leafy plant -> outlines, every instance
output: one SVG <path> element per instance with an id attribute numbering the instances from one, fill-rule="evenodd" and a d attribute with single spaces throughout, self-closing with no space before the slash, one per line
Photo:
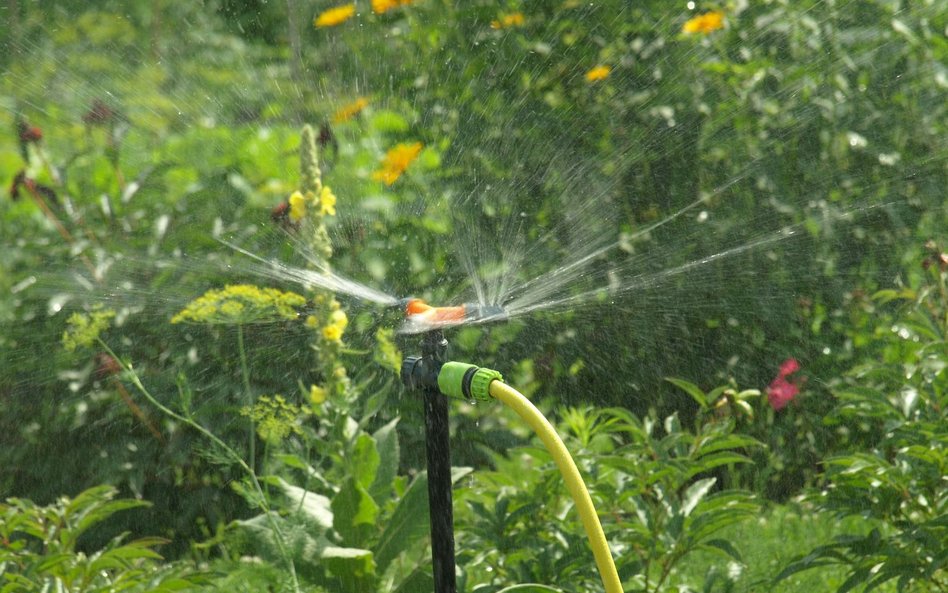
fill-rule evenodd
<path id="1" fill-rule="evenodd" d="M 846 566 L 850 576 L 837 590 L 845 593 L 858 587 L 867 592 L 895 580 L 899 591 L 944 591 L 948 586 L 946 543 L 948 539 L 948 492 L 943 481 L 948 473 L 948 280 L 948 257 L 933 243 L 926 261 L 927 277 L 915 288 L 882 291 L 875 296 L 877 303 L 904 302 L 900 312 L 880 318 L 876 333 L 881 345 L 878 359 L 871 359 L 854 368 L 850 375 L 852 385 L 836 390 L 839 405 L 829 421 L 862 433 L 860 440 L 870 440 L 867 449 L 855 450 L 828 459 L 824 487 L 810 496 L 817 504 L 840 517 L 859 516 L 872 520 L 876 527 L 866 534 L 840 536 L 790 563 L 777 577 L 778 581 L 796 572 L 829 565 Z"/>
<path id="2" fill-rule="evenodd" d="M 115 499 L 117 491 L 109 486 L 99 486 L 85 491 L 73 498 L 64 497 L 47 506 L 40 506 L 28 500 L 14 498 L 0 504 L 0 590 L 9 593 L 52 590 L 73 593 L 110 593 L 119 591 L 159 593 L 194 590 L 207 579 L 181 564 L 165 564 L 155 548 L 167 541 L 160 538 L 140 538 L 127 542 L 125 534 L 116 536 L 100 549 L 83 549 L 82 536 L 90 530 L 106 524 L 116 513 L 148 506 L 147 502 L 128 499 Z"/>
<path id="3" fill-rule="evenodd" d="M 694 552 L 711 550 L 733 561 L 741 562 L 738 544 L 716 537 L 718 530 L 751 517 L 761 508 L 750 492 L 715 489 L 717 478 L 710 474 L 717 468 L 747 462 L 746 450 L 760 445 L 755 439 L 734 433 L 732 420 L 702 422 L 693 433 L 683 429 L 675 414 L 659 423 L 653 416 L 640 420 L 624 409 L 565 409 L 559 427 L 585 476 L 617 560 L 617 566 L 627 590 L 662 591 L 687 557 Z M 547 453 L 533 444 L 493 455 L 494 471 L 475 473 L 475 482 L 462 495 L 467 512 L 461 515 L 460 556 L 467 583 L 478 585 L 476 591 L 490 592 L 512 583 L 551 582 L 577 590 L 596 586 L 597 578 L 579 520 L 573 514 L 560 478 Z"/>

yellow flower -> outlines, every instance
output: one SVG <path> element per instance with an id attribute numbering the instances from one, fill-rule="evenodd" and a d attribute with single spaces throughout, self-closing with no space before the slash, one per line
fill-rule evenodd
<path id="1" fill-rule="evenodd" d="M 190 303 L 170 320 L 173 324 L 183 322 L 216 324 L 240 324 L 297 319 L 297 309 L 305 304 L 306 299 L 298 294 L 270 288 L 262 288 L 252 285 L 230 285 L 221 290 L 210 290 Z"/>
<path id="2" fill-rule="evenodd" d="M 585 77 L 586 81 L 590 83 L 605 79 L 611 72 L 611 66 L 605 65 L 599 65 L 586 72 Z"/>
<path id="3" fill-rule="evenodd" d="M 331 324 L 335 325 L 339 327 L 344 330 L 348 324 L 348 319 L 346 313 L 340 309 L 335 311 L 331 314 L 330 319 Z"/>
<path id="4" fill-rule="evenodd" d="M 313 315 L 309 315 L 305 321 L 305 325 L 310 328 L 315 329 L 318 325 L 318 319 Z"/>
<path id="5" fill-rule="evenodd" d="M 254 424 L 257 432 L 261 439 L 270 444 L 277 444 L 292 434 L 301 435 L 303 434 L 299 424 L 306 411 L 302 408 L 286 401 L 282 396 L 278 395 L 271 397 L 264 395 L 252 406 L 245 406 L 240 411 L 241 415 L 249 417 Z"/>
<path id="6" fill-rule="evenodd" d="M 381 169 L 373 173 L 372 178 L 383 182 L 387 185 L 392 185 L 418 156 L 423 147 L 422 142 L 416 142 L 411 144 L 401 143 L 388 151 L 383 159 Z"/>
<path id="7" fill-rule="evenodd" d="M 682 28 L 682 32 L 688 34 L 702 33 L 707 34 L 723 28 L 724 24 L 724 13 L 720 11 L 712 11 L 696 16 L 686 21 Z"/>
<path id="8" fill-rule="evenodd" d="M 368 104 L 368 99 L 365 97 L 359 97 L 353 102 L 343 106 L 333 115 L 333 123 L 340 123 L 348 121 L 360 113 Z"/>
<path id="9" fill-rule="evenodd" d="M 336 212 L 335 207 L 337 199 L 336 197 L 328 186 L 323 186 L 321 191 L 319 200 L 320 204 L 321 214 L 335 216 Z"/>
<path id="10" fill-rule="evenodd" d="M 339 25 L 350 19 L 355 13 L 355 4 L 352 3 L 328 9 L 319 14 L 314 20 L 314 27 L 319 28 L 331 27 Z"/>
<path id="11" fill-rule="evenodd" d="M 306 209 L 306 202 L 304 197 L 301 192 L 295 191 L 289 198 L 288 202 L 289 204 L 289 217 L 292 222 L 299 222 L 304 217 Z"/>
<path id="12" fill-rule="evenodd" d="M 510 28 L 511 27 L 522 26 L 524 22 L 524 15 L 520 12 L 515 12 L 504 15 L 503 14 L 499 20 L 492 20 L 490 24 L 491 28 L 496 29 Z"/>
<path id="13" fill-rule="evenodd" d="M 336 342 L 340 341 L 343 333 L 343 330 L 339 326 L 335 325 L 326 325 L 322 330 L 322 334 L 324 338 L 328 341 L 332 342 Z"/>
<path id="14" fill-rule="evenodd" d="M 326 389 L 313 384 L 310 389 L 310 402 L 315 406 L 320 405 L 326 401 L 327 397 L 327 393 Z"/>
<path id="15" fill-rule="evenodd" d="M 371 0 L 372 9 L 377 14 L 383 14 L 398 7 L 399 6 L 411 4 L 413 0 Z"/>
<path id="16" fill-rule="evenodd" d="M 98 338 L 101 333 L 109 328 L 110 320 L 117 314 L 111 309 L 92 311 L 89 315 L 75 313 L 67 319 L 69 329 L 63 333 L 62 342 L 67 351 L 74 351 L 78 348 L 91 346 Z"/>

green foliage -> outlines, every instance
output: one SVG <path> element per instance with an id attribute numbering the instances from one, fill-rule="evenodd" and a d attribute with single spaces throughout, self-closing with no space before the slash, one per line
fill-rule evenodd
<path id="1" fill-rule="evenodd" d="M 829 421 L 857 430 L 867 447 L 828 458 L 823 489 L 811 495 L 815 503 L 840 517 L 859 516 L 872 520 L 876 527 L 866 534 L 844 534 L 792 562 L 777 576 L 778 581 L 798 571 L 829 565 L 841 565 L 849 569 L 849 577 L 837 590 L 873 590 L 893 580 L 900 590 L 939 591 L 947 586 L 945 543 L 948 539 L 948 497 L 943 480 L 948 471 L 948 416 L 948 341 L 948 274 L 943 253 L 933 244 L 927 274 L 917 288 L 877 293 L 877 302 L 897 300 L 906 302 L 898 311 L 880 318 L 877 327 L 879 359 L 869 359 L 851 371 L 852 385 L 836 390 L 839 404 Z"/>
<path id="2" fill-rule="evenodd" d="M 781 534 L 754 535 L 734 523 L 757 511 L 759 498 L 786 501 L 823 479 L 827 490 L 812 502 L 844 515 L 869 514 L 870 524 L 799 559 L 787 572 L 834 561 L 853 575 L 844 587 L 943 582 L 944 500 L 944 307 L 934 300 L 945 284 L 917 282 L 922 242 L 946 229 L 944 2 L 738 2 L 725 4 L 725 27 L 694 36 L 681 32 L 692 11 L 657 0 L 509 4 L 424 0 L 378 15 L 362 0 L 353 22 L 315 30 L 307 2 L 103 2 L 11 3 L 0 27 L 0 222 L 0 492 L 55 506 L 60 494 L 103 483 L 153 503 L 134 518 L 117 513 L 85 533 L 84 554 L 35 566 L 86 574 L 91 554 L 131 546 L 128 585 L 147 591 L 134 570 L 161 570 L 150 548 L 107 539 L 114 530 L 161 534 L 169 557 L 194 556 L 220 569 L 219 590 L 431 591 L 419 404 L 392 389 L 401 359 L 393 316 L 296 285 L 257 290 L 261 271 L 218 242 L 223 237 L 262 257 L 305 267 L 332 254 L 332 268 L 392 293 L 449 302 L 480 273 L 489 290 L 503 277 L 524 282 L 617 237 L 621 248 L 586 261 L 572 294 L 590 307 L 558 316 L 458 331 L 450 337 L 459 357 L 503 369 L 531 396 L 557 393 L 561 403 L 623 407 L 563 412 L 562 426 L 590 482 L 629 589 L 728 589 L 748 583 L 736 573 L 754 570 L 748 548 L 766 548 Z M 459 534 L 467 590 L 519 592 L 597 588 L 581 531 L 545 452 L 521 444 L 522 429 L 510 419 L 461 405 L 455 416 L 459 464 L 493 468 L 459 482 Z M 759 394 L 764 387 L 787 357 L 800 359 L 807 382 L 793 405 L 775 412 Z M 299 189 L 310 219 L 302 227 L 278 212 Z M 215 322 L 169 326 L 168 321 L 209 288 L 223 286 L 180 320 Z M 292 178 L 300 147 L 299 122 L 309 122 L 301 184 Z M 914 289 L 867 298 L 899 275 Z M 714 570 L 690 571 L 690 560 L 710 554 L 721 560 Z M 917 303 L 910 313 L 890 313 L 896 295 Z"/>
<path id="3" fill-rule="evenodd" d="M 64 497 L 49 506 L 39 506 L 26 499 L 9 499 L 0 506 L 0 590 L 9 593 L 51 590 L 73 593 L 115 592 L 119 591 L 155 593 L 194 590 L 204 581 L 185 567 L 161 563 L 162 558 L 153 548 L 167 542 L 160 538 L 140 538 L 128 542 L 124 534 L 112 538 L 103 548 L 86 550 L 79 542 L 85 533 L 110 521 L 116 513 L 148 506 L 147 502 L 125 499 L 115 499 L 116 491 L 107 485 L 83 491 L 73 499 Z"/>
<path id="4" fill-rule="evenodd" d="M 677 575 L 693 553 L 711 550 L 732 561 L 741 562 L 740 545 L 718 537 L 719 531 L 754 516 L 761 508 L 750 492 L 716 489 L 715 469 L 748 461 L 746 450 L 760 445 L 754 439 L 734 433 L 732 421 L 713 421 L 701 424 L 694 433 L 684 430 L 674 414 L 660 423 L 652 416 L 642 421 L 623 409 L 566 410 L 559 428 L 585 476 L 614 552 L 626 590 L 663 591 L 672 575 Z M 468 583 L 479 583 L 478 591 L 496 591 L 505 583 L 550 581 L 573 591 L 597 586 L 598 579 L 581 526 L 571 507 L 561 479 L 546 452 L 531 445 L 493 456 L 495 471 L 475 474 L 475 483 L 461 495 L 466 509 L 459 519 L 461 529 L 459 557 Z"/>

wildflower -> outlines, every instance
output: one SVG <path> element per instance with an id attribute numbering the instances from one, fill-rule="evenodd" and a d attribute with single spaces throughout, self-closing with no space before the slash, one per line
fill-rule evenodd
<path id="1" fill-rule="evenodd" d="M 338 309 L 333 312 L 330 317 L 330 320 L 332 324 L 337 326 L 344 330 L 348 324 L 348 319 L 346 313 L 342 309 Z"/>
<path id="2" fill-rule="evenodd" d="M 418 156 L 424 145 L 420 142 L 416 142 L 411 144 L 401 143 L 388 151 L 383 159 L 381 169 L 373 173 L 372 178 L 383 182 L 387 185 L 392 185 Z"/>
<path id="3" fill-rule="evenodd" d="M 322 334 L 324 338 L 328 341 L 332 342 L 336 342 L 340 341 L 343 333 L 343 329 L 336 325 L 331 324 L 326 326 L 322 330 Z"/>
<path id="4" fill-rule="evenodd" d="M 693 34 L 697 33 L 708 34 L 712 32 L 723 28 L 724 24 L 724 13 L 720 11 L 711 11 L 692 18 L 685 22 L 681 31 L 686 34 Z"/>
<path id="5" fill-rule="evenodd" d="M 289 217 L 292 222 L 299 222 L 304 217 L 306 209 L 306 201 L 302 193 L 296 190 L 288 199 L 289 209 Z"/>
<path id="6" fill-rule="evenodd" d="M 412 4 L 413 0 L 372 0 L 371 3 L 373 11 L 377 14 L 383 14 L 400 6 Z"/>
<path id="7" fill-rule="evenodd" d="M 359 97 L 354 101 L 341 107 L 333 116 L 333 123 L 340 123 L 348 121 L 360 113 L 364 108 L 368 106 L 368 99 L 365 97 Z"/>
<path id="8" fill-rule="evenodd" d="M 262 288 L 252 285 L 230 285 L 221 290 L 210 290 L 190 303 L 170 320 L 173 324 L 183 322 L 216 324 L 239 324 L 274 321 L 285 319 L 289 320 L 298 318 L 296 308 L 305 305 L 305 298 L 293 292 L 286 292 L 270 288 Z"/>
<path id="9" fill-rule="evenodd" d="M 788 405 L 799 393 L 800 387 L 798 382 L 787 381 L 787 377 L 800 369 L 799 363 L 795 359 L 791 358 L 783 362 L 780 367 L 777 377 L 771 382 L 767 389 L 768 401 L 771 406 L 775 411 L 779 411 Z"/>
<path id="10" fill-rule="evenodd" d="M 299 425 L 299 420 L 304 413 L 304 409 L 287 402 L 280 394 L 272 397 L 262 395 L 252 407 L 248 406 L 243 407 L 240 412 L 243 416 L 249 417 L 256 426 L 256 430 L 261 439 L 270 444 L 277 444 L 291 434 L 302 435 L 302 431 Z"/>
<path id="11" fill-rule="evenodd" d="M 315 406 L 318 406 L 325 402 L 327 398 L 327 390 L 324 388 L 314 384 L 311 385 L 309 397 L 310 399 L 310 403 Z"/>
<path id="12" fill-rule="evenodd" d="M 494 29 L 501 29 L 522 26 L 524 22 L 524 15 L 520 12 L 514 12 L 508 14 L 502 15 L 499 19 L 491 21 L 490 26 Z"/>
<path id="13" fill-rule="evenodd" d="M 355 3 L 350 3 L 325 10 L 315 18 L 313 23 L 315 28 L 323 28 L 337 26 L 350 19 L 355 13 Z"/>
<path id="14" fill-rule="evenodd" d="M 99 337 L 102 332 L 108 329 L 111 320 L 116 314 L 114 310 L 106 309 L 94 311 L 88 314 L 75 313 L 67 319 L 68 329 L 63 333 L 62 341 L 64 348 L 71 352 L 78 348 L 91 346 Z"/>
<path id="15" fill-rule="evenodd" d="M 318 319 L 313 315 L 308 315 L 305 321 L 305 325 L 311 329 L 315 329 L 319 324 Z"/>
<path id="16" fill-rule="evenodd" d="M 320 192 L 319 202 L 320 204 L 320 211 L 322 215 L 327 215 L 335 216 L 336 212 L 335 207 L 337 199 L 336 197 L 328 186 L 323 186 Z"/>
<path id="17" fill-rule="evenodd" d="M 585 77 L 586 81 L 590 83 L 598 81 L 607 78 L 611 72 L 611 66 L 605 65 L 599 65 L 586 72 Z"/>

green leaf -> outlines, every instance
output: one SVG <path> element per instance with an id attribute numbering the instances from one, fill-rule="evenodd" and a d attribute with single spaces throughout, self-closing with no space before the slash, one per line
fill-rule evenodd
<path id="1" fill-rule="evenodd" d="M 294 505 L 294 511 L 302 513 L 323 530 L 327 530 L 333 527 L 333 514 L 330 500 L 324 496 L 292 485 L 277 477 L 279 486 Z"/>
<path id="2" fill-rule="evenodd" d="M 393 482 L 396 476 L 400 461 L 400 452 L 396 426 L 400 419 L 396 418 L 377 430 L 374 434 L 380 461 L 374 480 L 369 488 L 369 492 L 377 503 L 382 504 L 391 495 Z"/>
<path id="3" fill-rule="evenodd" d="M 341 588 L 345 591 L 353 593 L 374 590 L 376 568 L 372 552 L 364 549 L 327 546 L 321 550 L 320 556 L 321 562 L 340 582 Z"/>
<path id="4" fill-rule="evenodd" d="M 707 494 L 718 480 L 712 477 L 699 480 L 690 486 L 686 491 L 683 498 L 681 513 L 687 517 Z"/>
<path id="5" fill-rule="evenodd" d="M 703 410 L 708 409 L 708 402 L 705 393 L 696 385 L 690 382 L 681 379 L 666 377 L 665 380 L 680 388 L 691 396 Z"/>
<path id="6" fill-rule="evenodd" d="M 395 509 L 374 549 L 376 562 L 380 572 L 384 572 L 391 561 L 404 551 L 410 548 L 414 543 L 428 534 L 429 528 L 429 511 L 427 503 L 427 473 L 420 473 L 410 484 Z"/>
<path id="7" fill-rule="evenodd" d="M 745 456 L 732 452 L 724 451 L 702 457 L 688 466 L 686 477 L 689 479 L 698 474 L 720 466 L 725 465 L 744 463 L 749 463 L 751 460 Z"/>
<path id="8" fill-rule="evenodd" d="M 377 448 L 375 439 L 370 435 L 363 433 L 358 436 L 352 451 L 351 466 L 352 476 L 361 488 L 367 488 L 374 482 L 380 462 L 380 456 Z"/>
<path id="9" fill-rule="evenodd" d="M 333 527 L 347 542 L 358 546 L 364 542 L 374 525 L 378 515 L 379 507 L 365 489 L 353 479 L 349 478 L 333 499 L 331 505 L 333 516 Z"/>
<path id="10" fill-rule="evenodd" d="M 373 549 L 379 572 L 384 572 L 390 562 L 403 552 L 409 549 L 420 539 L 427 536 L 430 530 L 427 491 L 427 473 L 420 473 L 409 485 L 392 514 L 377 544 Z M 463 467 L 452 467 L 452 484 L 472 472 L 471 468 Z"/>
<path id="11" fill-rule="evenodd" d="M 730 541 L 723 539 L 714 539 L 703 542 L 703 545 L 710 548 L 716 549 L 723 552 L 728 556 L 739 562 L 743 562 L 740 552 L 737 549 Z"/>
<path id="12" fill-rule="evenodd" d="M 400 583 L 393 593 L 431 593 L 434 589 L 434 583 L 432 575 L 428 570 L 422 569 L 417 569 Z"/>

